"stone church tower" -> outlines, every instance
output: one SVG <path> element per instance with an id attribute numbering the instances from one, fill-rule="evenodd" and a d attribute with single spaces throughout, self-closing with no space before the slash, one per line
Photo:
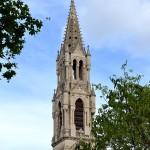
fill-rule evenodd
<path id="1" fill-rule="evenodd" d="M 86 50 L 83 45 L 77 16 L 75 7 L 74 0 L 71 0 L 70 10 L 63 44 L 61 46 L 60 52 L 58 52 L 57 61 L 57 72 L 58 82 L 57 89 L 54 93 L 53 100 L 52 99 L 53 105 L 53 111 L 52 113 L 54 125 L 54 135 L 52 141 L 52 145 L 54 150 L 73 150 L 77 142 L 82 138 L 86 139 L 87 141 L 91 139 L 91 120 L 95 113 L 95 94 L 94 90 L 91 86 L 90 81 L 90 60 L 91 54 L 90 56 L 89 46 Z"/>

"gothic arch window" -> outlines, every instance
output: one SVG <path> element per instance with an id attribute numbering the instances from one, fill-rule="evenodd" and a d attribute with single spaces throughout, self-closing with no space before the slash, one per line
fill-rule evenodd
<path id="1" fill-rule="evenodd" d="M 58 124 L 59 132 L 61 130 L 62 122 L 62 116 L 61 107 L 61 103 L 59 101 L 58 108 Z"/>
<path id="2" fill-rule="evenodd" d="M 81 59 L 79 62 L 79 79 L 82 80 L 83 80 L 83 61 Z"/>
<path id="3" fill-rule="evenodd" d="M 75 79 L 76 81 L 77 77 L 77 69 L 76 71 L 77 65 L 77 61 L 75 60 L 73 60 L 73 79 Z"/>
<path id="4" fill-rule="evenodd" d="M 78 99 L 75 104 L 75 115 L 74 113 L 75 117 L 74 115 L 75 122 L 76 130 L 80 130 L 80 129 L 84 130 L 84 124 L 83 109 L 84 109 L 83 105 L 83 101 L 80 99 Z"/>

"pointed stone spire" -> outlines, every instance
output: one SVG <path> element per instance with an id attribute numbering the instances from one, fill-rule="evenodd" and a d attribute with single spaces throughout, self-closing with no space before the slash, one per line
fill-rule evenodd
<path id="1" fill-rule="evenodd" d="M 87 51 L 87 56 L 91 56 L 90 49 L 89 45 L 88 44 Z"/>
<path id="2" fill-rule="evenodd" d="M 56 61 L 60 60 L 59 59 L 60 54 L 59 49 L 57 53 L 57 57 Z"/>
<path id="3" fill-rule="evenodd" d="M 63 45 L 64 45 L 63 50 L 69 50 L 69 52 L 73 52 L 77 45 L 79 45 L 82 51 L 85 53 L 83 48 L 83 44 L 81 36 L 79 24 L 77 15 L 76 11 L 75 4 L 74 0 L 71 0 L 70 10 L 69 13 L 67 25 L 66 29 L 64 42 Z"/>
<path id="4" fill-rule="evenodd" d="M 54 89 L 54 92 L 52 102 L 54 102 L 56 97 L 56 89 Z"/>
<path id="5" fill-rule="evenodd" d="M 96 96 L 94 86 L 92 83 L 92 87 L 91 94 L 92 96 Z"/>
<path id="6" fill-rule="evenodd" d="M 70 11 L 70 13 L 74 14 L 76 17 L 76 13 L 75 4 L 74 0 L 71 0 Z"/>

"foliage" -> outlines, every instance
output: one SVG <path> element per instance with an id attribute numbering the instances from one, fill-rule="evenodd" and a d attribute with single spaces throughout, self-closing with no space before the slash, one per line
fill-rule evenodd
<path id="1" fill-rule="evenodd" d="M 76 145 L 75 150 L 91 150 L 92 148 L 92 146 L 90 142 L 84 142 L 84 139 L 81 139 Z M 91 142 L 93 141 L 92 139 Z"/>
<path id="2" fill-rule="evenodd" d="M 107 102 L 98 110 L 98 114 L 95 118 L 93 122 L 92 129 L 92 133 L 94 138 L 94 142 L 87 144 L 84 142 L 80 143 L 81 147 L 83 147 L 79 149 L 84 149 L 86 145 L 90 145 L 90 149 L 97 150 L 103 150 L 109 147 L 116 150 L 127 150 L 131 149 L 136 150 L 146 150 L 150 149 L 150 84 L 144 85 L 140 85 L 141 75 L 133 75 L 132 71 L 126 71 L 127 63 L 122 66 L 123 75 L 119 77 L 115 75 L 112 77 L 110 79 L 113 85 L 113 89 L 109 89 L 105 86 L 101 86 L 101 84 L 97 85 L 96 88 L 101 90 L 102 96 Z"/>
<path id="3" fill-rule="evenodd" d="M 16 74 L 15 69 L 18 65 L 14 62 L 16 55 L 20 54 L 22 49 L 25 42 L 25 34 L 27 33 L 32 36 L 38 33 L 40 30 L 42 26 L 42 22 L 39 20 L 32 17 L 26 4 L 20 0 L 0 0 L 0 76 L 9 80 Z"/>

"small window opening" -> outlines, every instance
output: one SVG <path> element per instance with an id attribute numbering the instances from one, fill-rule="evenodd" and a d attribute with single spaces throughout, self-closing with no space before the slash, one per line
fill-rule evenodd
<path id="1" fill-rule="evenodd" d="M 79 63 L 79 79 L 82 80 L 83 80 L 83 63 L 82 59 Z"/>
<path id="2" fill-rule="evenodd" d="M 61 130 L 62 122 L 62 115 L 61 108 L 61 104 L 59 101 L 58 109 L 59 108 L 58 112 L 59 110 L 58 122 L 59 132 Z"/>
<path id="3" fill-rule="evenodd" d="M 66 79 L 67 74 L 67 70 L 65 66 L 64 75 L 64 79 Z"/>
<path id="4" fill-rule="evenodd" d="M 75 60 L 73 60 L 73 79 L 77 80 L 75 79 L 77 79 L 76 71 L 77 65 L 77 61 Z"/>

